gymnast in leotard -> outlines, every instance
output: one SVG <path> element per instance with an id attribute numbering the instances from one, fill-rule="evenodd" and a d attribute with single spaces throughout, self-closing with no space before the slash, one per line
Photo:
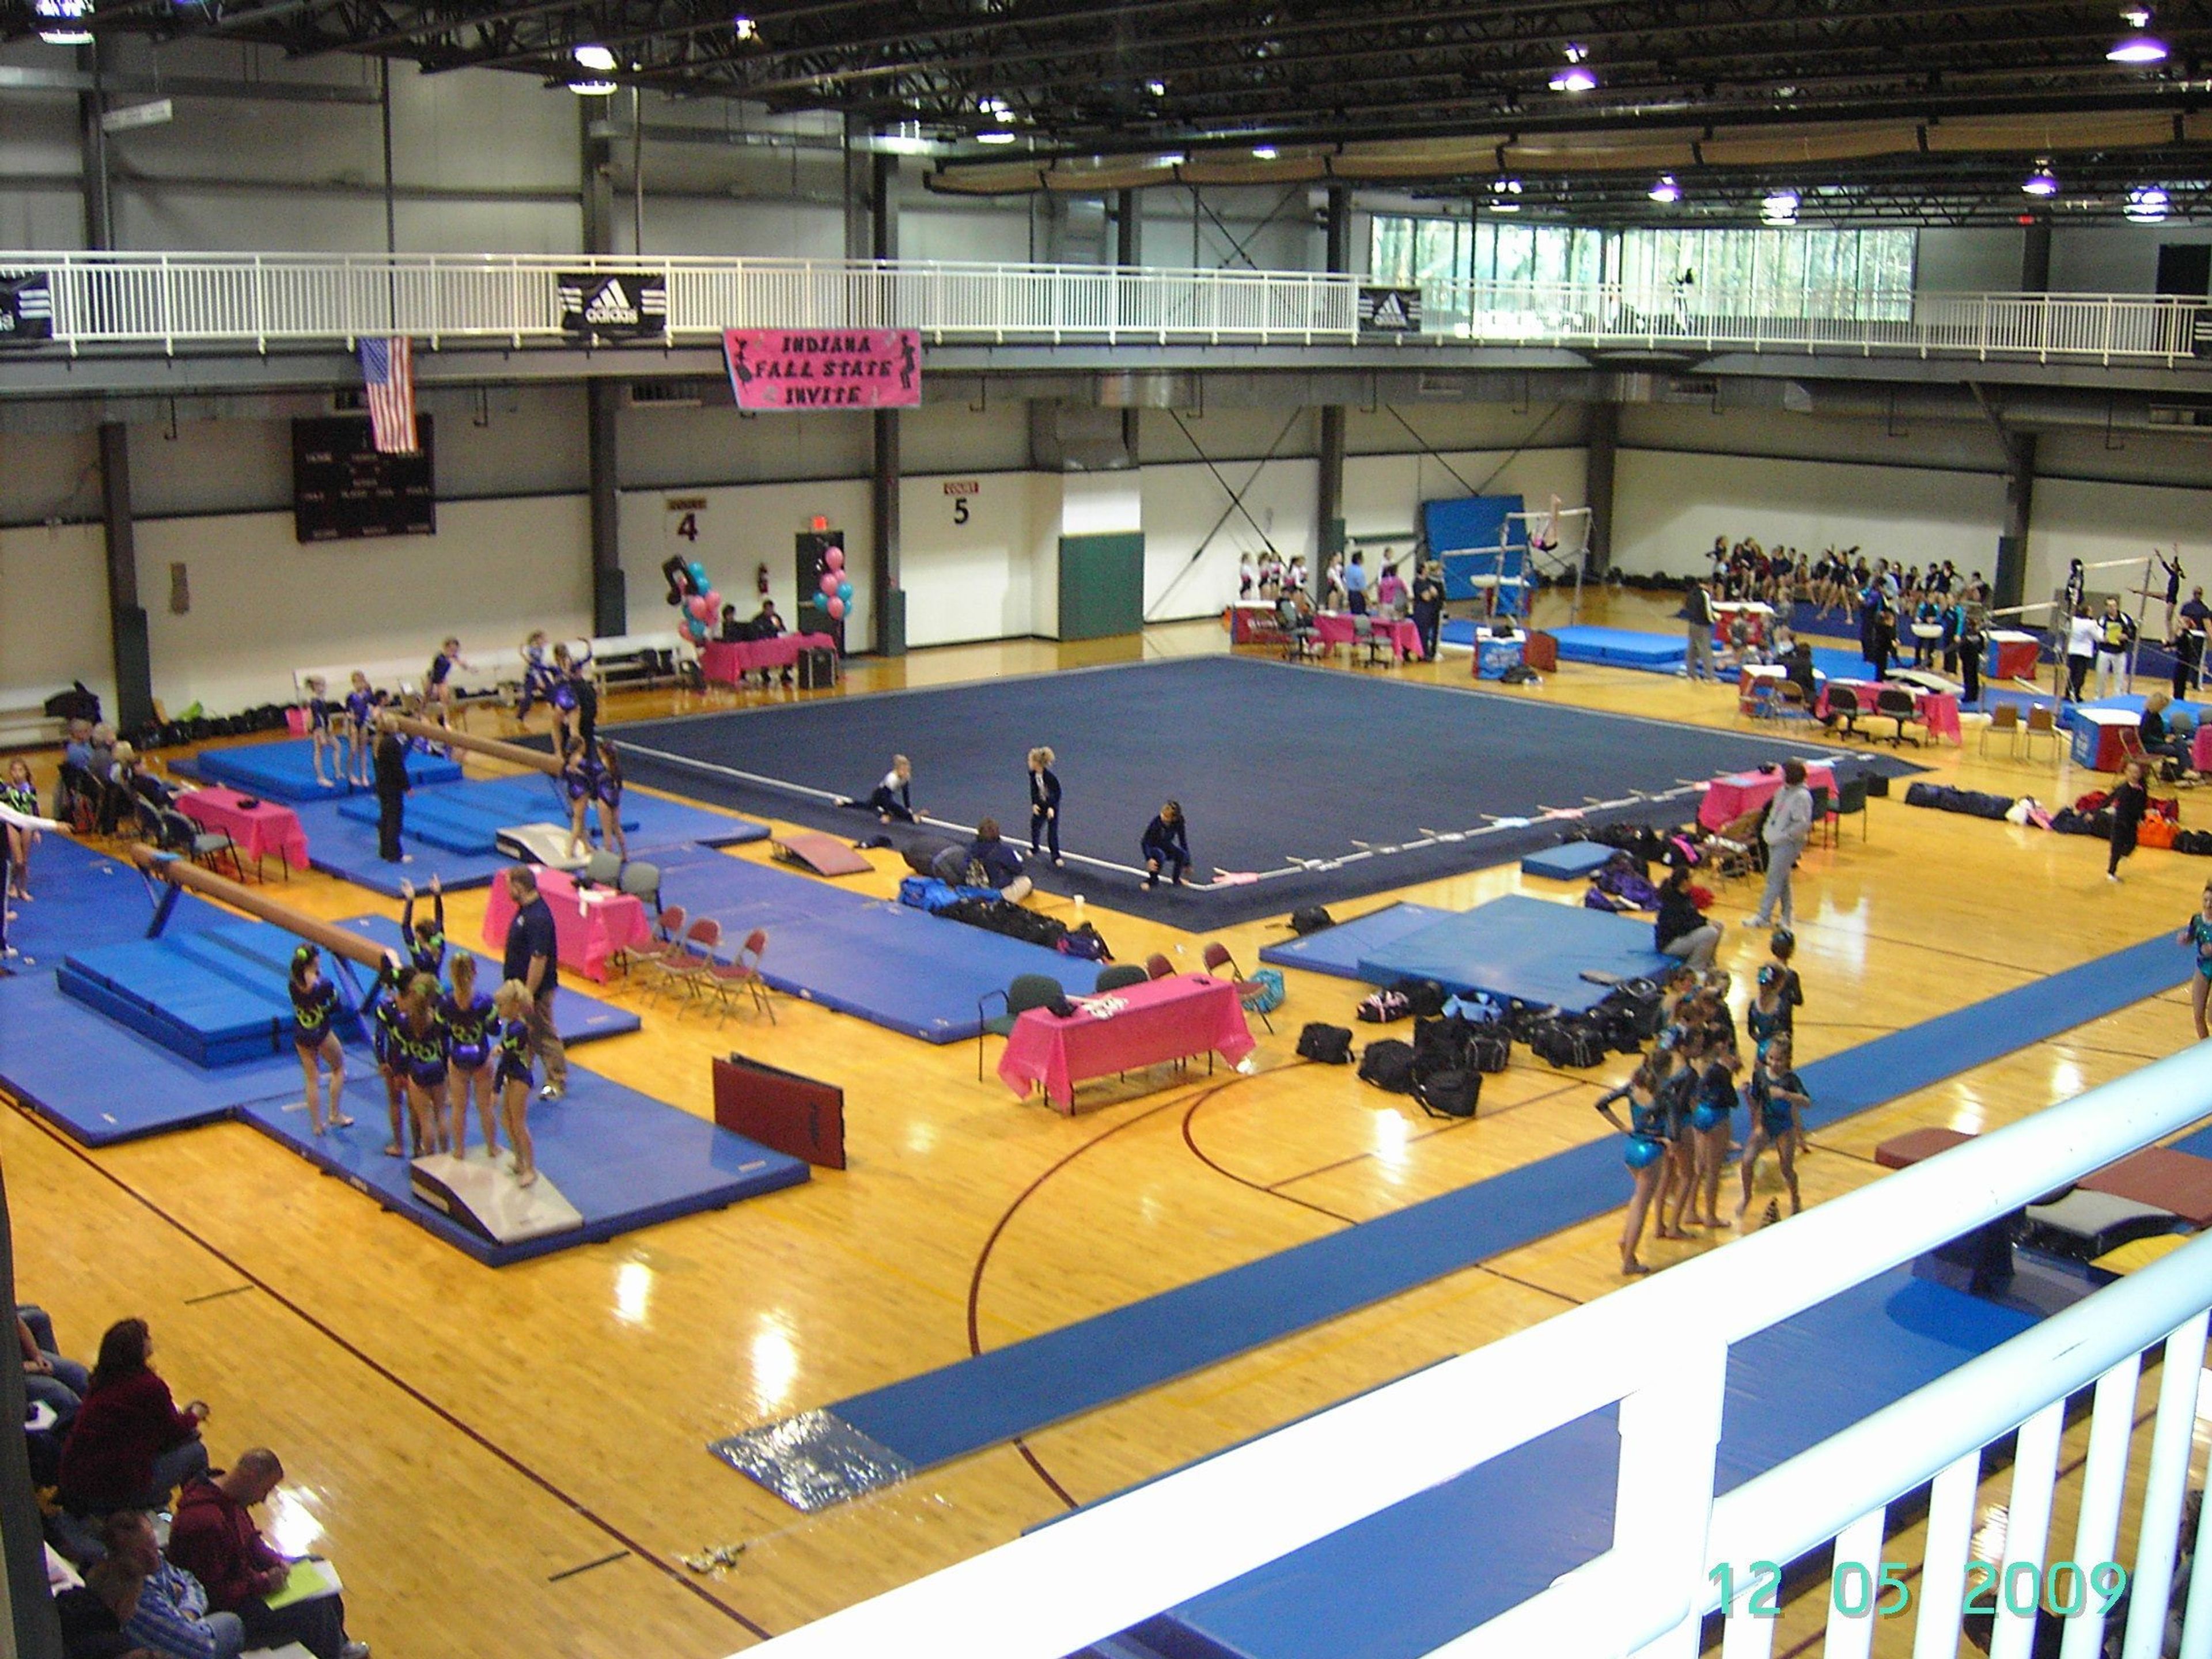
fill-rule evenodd
<path id="1" fill-rule="evenodd" d="M 563 750 L 561 784 L 569 805 L 570 831 L 567 850 L 568 858 L 576 858 L 590 844 L 586 825 L 588 811 L 599 795 L 600 763 L 592 750 L 579 738 L 572 738 Z"/>
<path id="2" fill-rule="evenodd" d="M 1694 1139 L 1697 1188 L 1690 1199 L 1692 1224 L 1717 1229 L 1721 1224 L 1717 1214 L 1717 1191 L 1732 1139 L 1733 1114 L 1739 1099 L 1735 1079 L 1742 1063 L 1735 1048 L 1708 1046 L 1697 1081 L 1697 1091 L 1688 1127 Z M 1702 1192 L 1703 1219 L 1697 1218 L 1698 1193 Z"/>
<path id="3" fill-rule="evenodd" d="M 592 658 L 587 643 L 582 646 L 580 655 L 573 654 L 565 641 L 553 646 L 553 680 L 549 698 L 554 711 L 554 733 L 556 752 L 565 752 L 572 733 L 588 744 L 594 738 L 598 691 L 587 671 Z"/>
<path id="4" fill-rule="evenodd" d="M 426 678 L 423 696 L 426 714 L 442 726 L 451 726 L 450 715 L 453 696 L 449 678 L 454 667 L 473 667 L 461 658 L 459 639 L 448 636 L 432 659 Z"/>
<path id="5" fill-rule="evenodd" d="M 340 769 L 338 732 L 334 729 L 333 715 L 339 708 L 327 699 L 327 685 L 323 677 L 309 677 L 304 683 L 305 694 L 300 705 L 307 715 L 312 747 L 313 765 L 316 783 L 325 787 L 335 787 L 337 781 L 325 775 L 325 756 L 330 755 L 333 770 Z"/>
<path id="6" fill-rule="evenodd" d="M 528 1022 L 532 1000 L 528 988 L 520 981 L 504 981 L 494 997 L 494 1011 L 500 1022 L 495 1086 L 514 1155 L 518 1185 L 533 1185 L 538 1177 L 534 1157 L 534 1143 L 526 1122 L 534 1080 Z"/>
<path id="7" fill-rule="evenodd" d="M 413 1121 L 415 1157 L 448 1151 L 446 1116 L 448 1072 L 448 1034 L 439 1011 L 435 975 L 418 971 L 400 997 L 394 1043 L 403 1067 Z"/>
<path id="8" fill-rule="evenodd" d="M 1794 1215 L 1802 1212 L 1802 1199 L 1796 1169 L 1796 1146 L 1803 1134 L 1800 1110 L 1810 1102 L 1800 1079 L 1791 1067 L 1792 1051 L 1790 1038 L 1778 1036 L 1770 1041 L 1745 1091 L 1751 1111 L 1751 1126 L 1741 1163 L 1741 1196 L 1734 1218 L 1740 1228 L 1751 1202 L 1759 1155 L 1770 1145 L 1776 1150 Z"/>
<path id="9" fill-rule="evenodd" d="M 614 744 L 602 739 L 595 744 L 598 769 L 592 804 L 599 823 L 601 847 L 611 847 L 619 857 L 627 860 L 627 840 L 623 826 L 621 807 L 624 780 Z"/>
<path id="10" fill-rule="evenodd" d="M 386 1091 L 391 1135 L 384 1153 L 390 1157 L 405 1157 L 404 1125 L 407 1099 L 407 1063 L 400 1044 L 400 1000 L 417 976 L 415 969 L 405 965 L 398 951 L 386 951 L 385 963 L 362 1006 L 370 1032 L 372 1045 Z"/>
<path id="11" fill-rule="evenodd" d="M 433 874 L 429 884 L 432 904 L 432 915 L 417 921 L 416 915 L 416 895 L 411 880 L 403 879 L 401 889 L 404 900 L 401 927 L 411 966 L 435 980 L 444 970 L 447 947 L 441 877 Z"/>
<path id="12" fill-rule="evenodd" d="M 1638 1250 L 1645 1218 L 1659 1187 L 1668 1153 L 1663 1110 L 1657 1098 L 1662 1077 L 1654 1070 L 1653 1060 L 1646 1059 L 1626 1084 L 1600 1098 L 1595 1108 L 1613 1126 L 1628 1136 L 1624 1158 L 1635 1182 L 1620 1238 L 1621 1269 L 1625 1275 L 1639 1275 L 1650 1271 L 1638 1258 Z M 1628 1103 L 1629 1119 L 1625 1123 L 1613 1109 L 1614 1103 L 1624 1100 Z"/>
<path id="13" fill-rule="evenodd" d="M 540 702 L 550 703 L 556 674 L 546 659 L 547 635 L 543 629 L 532 630 L 520 647 L 524 671 L 520 696 L 514 713 L 518 723 L 525 721 L 534 706 Z"/>
<path id="14" fill-rule="evenodd" d="M 2212 883 L 2207 884 L 2201 896 L 2199 913 L 2191 916 L 2178 936 L 2177 942 L 2194 947 L 2196 970 L 2191 978 L 2191 1001 L 2193 1018 L 2198 1041 L 2204 1041 L 2212 1032 L 2208 1030 L 2208 1000 L 2212 998 Z"/>
<path id="15" fill-rule="evenodd" d="M 294 1019 L 293 1040 L 303 1072 L 306 1100 L 313 1133 L 319 1138 L 327 1127 L 349 1127 L 354 1121 L 343 1112 L 342 1096 L 344 1081 L 343 1048 L 332 1026 L 337 1003 L 336 988 L 321 975 L 319 950 L 312 944 L 301 944 L 293 953 L 289 985 Z M 323 1069 L 328 1073 L 328 1109 L 325 1115 L 321 1091 Z"/>
<path id="16" fill-rule="evenodd" d="M 5 828 L 5 862 L 9 890 L 0 898 L 28 901 L 32 896 L 27 882 L 29 854 L 40 835 L 36 830 L 10 824 Z M 17 757 L 9 763 L 5 781 L 0 783 L 0 804 L 20 814 L 34 817 L 40 816 L 36 789 L 27 760 Z"/>
<path id="17" fill-rule="evenodd" d="M 497 1153 L 492 1061 L 495 1018 L 492 1000 L 477 989 L 476 957 L 465 951 L 455 953 L 452 964 L 452 986 L 439 1005 L 448 1040 L 448 1140 L 455 1157 L 465 1157 L 469 1100 L 472 1091 L 488 1153 Z"/>
<path id="18" fill-rule="evenodd" d="M 368 787 L 373 782 L 371 773 L 374 742 L 376 713 L 385 699 L 372 688 L 366 672 L 356 669 L 351 675 L 350 690 L 344 701 L 344 736 L 349 750 L 342 772 L 356 786 Z"/>

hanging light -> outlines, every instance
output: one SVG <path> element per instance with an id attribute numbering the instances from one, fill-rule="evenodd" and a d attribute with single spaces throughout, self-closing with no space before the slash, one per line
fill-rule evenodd
<path id="1" fill-rule="evenodd" d="M 1647 192 L 1652 201 L 1664 204 L 1671 204 L 1680 202 L 1683 192 L 1674 174 L 1662 174 Z"/>
<path id="2" fill-rule="evenodd" d="M 1156 79 L 1146 82 L 1146 89 L 1153 97 L 1161 97 L 1165 95 L 1167 89 L 1165 83 L 1160 80 Z"/>
<path id="3" fill-rule="evenodd" d="M 611 72 L 617 66 L 617 58 L 612 51 L 602 45 L 586 44 L 573 47 L 572 56 L 576 64 L 583 69 L 602 74 Z"/>
<path id="4" fill-rule="evenodd" d="M 1553 74 L 1548 84 L 1553 91 L 1569 94 L 1582 94 L 1595 89 L 1599 84 L 1598 76 L 1587 66 L 1588 49 L 1578 44 L 1570 44 L 1564 49 L 1567 65 Z"/>
<path id="5" fill-rule="evenodd" d="M 2021 187 L 2023 192 L 2037 198 L 2049 198 L 2059 193 L 2060 183 L 2047 160 L 2039 159 L 2032 173 L 2023 181 Z"/>
<path id="6" fill-rule="evenodd" d="M 748 15 L 739 15 L 732 19 L 732 28 L 734 38 L 742 42 L 749 42 L 757 39 L 758 27 L 755 20 Z"/>
<path id="7" fill-rule="evenodd" d="M 94 13 L 91 0 L 35 0 L 33 13 L 40 40 L 50 45 L 75 46 L 92 44 L 94 37 L 85 25 Z"/>
<path id="8" fill-rule="evenodd" d="M 1277 146 L 1263 144 L 1253 147 L 1251 153 L 1254 158 L 1261 161 L 1272 161 L 1277 159 L 1279 153 Z"/>
<path id="9" fill-rule="evenodd" d="M 2148 6 L 2133 3 L 2123 7 L 2118 15 L 2131 32 L 2118 40 L 2106 52 L 2107 61 L 2130 65 L 2147 65 L 2164 62 L 2169 56 L 2169 46 L 2161 40 L 2148 32 L 2154 15 Z"/>
<path id="10" fill-rule="evenodd" d="M 1762 201 L 1762 217 L 1770 226 L 1786 226 L 1796 222 L 1801 198 L 1796 191 L 1786 188 L 1770 192 Z"/>
<path id="11" fill-rule="evenodd" d="M 2129 192 L 2124 206 L 2124 217 L 2132 222 L 2154 224 L 2164 222 L 2169 214 L 2170 198 L 2164 188 L 2154 185 L 2144 185 L 2133 188 Z"/>
<path id="12" fill-rule="evenodd" d="M 1522 192 L 1522 184 L 1517 178 L 1498 178 L 1492 180 L 1489 185 L 1491 210 L 1499 214 L 1513 214 L 1521 211 L 1519 198 Z"/>
<path id="13" fill-rule="evenodd" d="M 994 146 L 1010 145 L 1017 142 L 1017 134 L 1012 131 L 1005 130 L 993 130 L 978 132 L 975 136 L 976 142 L 981 144 Z"/>

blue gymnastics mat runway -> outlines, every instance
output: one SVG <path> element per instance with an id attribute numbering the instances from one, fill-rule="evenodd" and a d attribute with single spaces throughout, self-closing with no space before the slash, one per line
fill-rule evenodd
<path id="1" fill-rule="evenodd" d="M 1619 1142 L 1608 1136 L 1091 1318 L 828 1405 L 827 1413 L 915 1468 L 945 1462 L 1131 1395 L 1407 1291 L 1620 1207 L 1625 1191 Z M 2192 969 L 2188 953 L 2163 935 L 1800 1068 L 1814 1103 L 1802 1117 L 1813 1131 L 2179 986 Z"/>
<path id="2" fill-rule="evenodd" d="M 1611 1547 L 1619 1449 L 1617 1413 L 1610 1407 L 1575 1422 L 1169 1611 L 1133 1632 L 1167 1652 L 1202 1652 L 1210 1659 L 1417 1659 L 1511 1607 Z M 2017 1335 L 2035 1322 L 2034 1316 L 1958 1292 L 1898 1267 L 1735 1346 L 1730 1352 L 1715 1491 L 1722 1494 Z"/>
<path id="3" fill-rule="evenodd" d="M 315 781 L 312 738 L 284 738 L 202 750 L 174 769 L 210 782 L 287 804 L 333 800 L 357 792 L 354 786 L 339 781 L 330 787 Z M 409 779 L 414 787 L 455 781 L 462 776 L 462 767 L 452 759 L 410 750 L 406 757 Z M 326 762 L 326 769 L 335 775 L 335 762 Z"/>
<path id="4" fill-rule="evenodd" d="M 591 983 L 578 975 L 564 972 L 555 1005 L 556 1030 L 565 1047 L 635 1032 L 641 1028 L 641 1018 L 629 1010 L 593 997 L 580 987 Z M 403 949 L 404 939 L 396 918 L 371 915 L 344 919 L 333 924 L 363 936 L 388 949 Z M 488 947 L 454 938 L 449 940 L 449 951 L 465 950 L 479 962 L 478 984 L 488 991 L 497 983 L 501 963 Z"/>
<path id="5" fill-rule="evenodd" d="M 1550 706 L 1539 701 L 1218 655 L 682 718 L 612 727 L 631 780 L 855 837 L 877 830 L 872 817 L 834 805 L 839 795 L 868 793 L 896 750 L 913 758 L 915 801 L 950 834 L 992 815 L 1016 838 L 1027 823 L 1025 751 L 1041 743 L 1058 750 L 1067 869 L 1032 868 L 1037 884 L 1200 931 L 1510 860 L 1559 838 L 1547 808 L 1607 816 L 1650 815 L 1652 797 L 1684 790 L 1685 783 L 1798 754 L 1835 756 L 1807 738 L 1740 734 Z M 1139 889 L 1138 837 L 1163 799 L 1183 804 L 1201 881 L 1224 869 L 1257 880 L 1147 893 Z"/>
<path id="6" fill-rule="evenodd" d="M 1579 977 L 1587 969 L 1623 979 L 1654 975 L 1672 963 L 1654 949 L 1650 921 L 1521 895 L 1508 895 L 1461 913 L 1402 903 L 1296 939 L 1262 948 L 1262 961 L 1386 985 L 1400 978 L 1431 979 L 1455 993 L 1481 992 L 1501 1000 L 1583 1012 L 1596 1005 L 1610 987 Z"/>
<path id="7" fill-rule="evenodd" d="M 367 801 L 319 801 L 295 808 L 308 839 L 312 866 L 387 897 L 398 897 L 403 879 L 423 889 L 434 874 L 453 891 L 486 885 L 514 860 L 495 851 L 489 832 L 517 823 L 567 822 L 567 807 L 548 778 L 512 776 L 446 784 L 410 793 L 403 842 L 414 860 L 403 866 L 387 863 L 378 856 L 374 811 Z M 669 849 L 733 845 L 767 838 L 767 826 L 715 809 L 698 807 L 632 790 L 623 795 L 623 817 L 631 857 L 658 862 Z M 418 820 L 431 838 L 415 834 Z"/>
<path id="8" fill-rule="evenodd" d="M 1057 979 L 1071 993 L 1089 994 L 1100 965 L 981 929 L 744 860 L 701 851 L 663 865 L 663 902 L 683 906 L 691 917 L 711 916 L 722 926 L 726 957 L 757 927 L 769 934 L 762 974 L 772 988 L 935 1044 L 975 1038 L 980 1030 L 977 1000 L 989 992 L 1004 992 L 1018 974 L 1040 974 Z"/>
<path id="9" fill-rule="evenodd" d="M 383 1154 L 389 1126 L 383 1087 L 362 1054 L 363 1075 L 349 1074 L 344 1099 L 355 1125 L 313 1136 L 298 1091 L 247 1105 L 240 1118 L 402 1217 L 484 1264 L 498 1267 L 590 1243 L 685 1215 L 714 1209 L 810 1179 L 809 1166 L 611 1080 L 571 1066 L 568 1094 L 560 1102 L 532 1101 L 528 1119 L 538 1164 L 546 1176 L 584 1217 L 583 1228 L 506 1247 L 495 1244 L 413 1196 L 405 1160 Z"/>

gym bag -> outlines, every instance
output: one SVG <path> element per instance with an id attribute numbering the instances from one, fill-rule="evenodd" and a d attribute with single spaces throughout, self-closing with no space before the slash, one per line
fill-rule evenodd
<path id="1" fill-rule="evenodd" d="M 1324 907 L 1308 906 L 1294 909 L 1289 920 L 1289 926 L 1293 933 L 1302 936 L 1334 926 L 1334 919 Z"/>
<path id="2" fill-rule="evenodd" d="M 1328 1065 L 1341 1065 L 1348 1062 L 1351 1056 L 1352 1035 L 1350 1029 L 1316 1021 L 1304 1025 L 1296 1045 L 1296 1053 L 1302 1058 Z"/>
<path id="3" fill-rule="evenodd" d="M 1405 998 L 1407 1012 L 1419 1018 L 1431 1018 L 1443 1013 L 1448 995 L 1440 983 L 1432 980 L 1411 978 L 1396 981 L 1388 988 Z"/>
<path id="4" fill-rule="evenodd" d="M 1243 997 L 1242 1005 L 1246 1012 L 1264 1015 L 1270 1014 L 1282 1006 L 1286 995 L 1285 982 L 1280 970 L 1263 966 L 1256 970 L 1247 983 L 1250 988 Z"/>
<path id="5" fill-rule="evenodd" d="M 1361 1023 L 1390 1023 L 1407 1017 L 1412 1011 L 1408 1000 L 1405 994 L 1394 989 L 1375 991 L 1359 1002 L 1355 1016 Z"/>
<path id="6" fill-rule="evenodd" d="M 1393 1093 L 1412 1093 L 1414 1085 L 1414 1052 L 1411 1043 L 1395 1039 L 1382 1039 L 1369 1043 L 1362 1053 L 1358 1074 L 1361 1080 Z"/>
<path id="7" fill-rule="evenodd" d="M 1419 1079 L 1413 1091 L 1415 1099 L 1428 1115 L 1461 1119 L 1473 1118 L 1476 1113 L 1482 1081 L 1480 1074 L 1471 1070 L 1448 1068 L 1428 1073 Z"/>

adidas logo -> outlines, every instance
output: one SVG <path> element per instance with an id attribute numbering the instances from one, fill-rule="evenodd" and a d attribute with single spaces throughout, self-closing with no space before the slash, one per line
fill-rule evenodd
<path id="1" fill-rule="evenodd" d="M 1372 317 L 1373 324 L 1377 327 L 1403 329 L 1408 325 L 1406 311 L 1400 295 L 1389 295 L 1381 299 L 1375 307 Z"/>

